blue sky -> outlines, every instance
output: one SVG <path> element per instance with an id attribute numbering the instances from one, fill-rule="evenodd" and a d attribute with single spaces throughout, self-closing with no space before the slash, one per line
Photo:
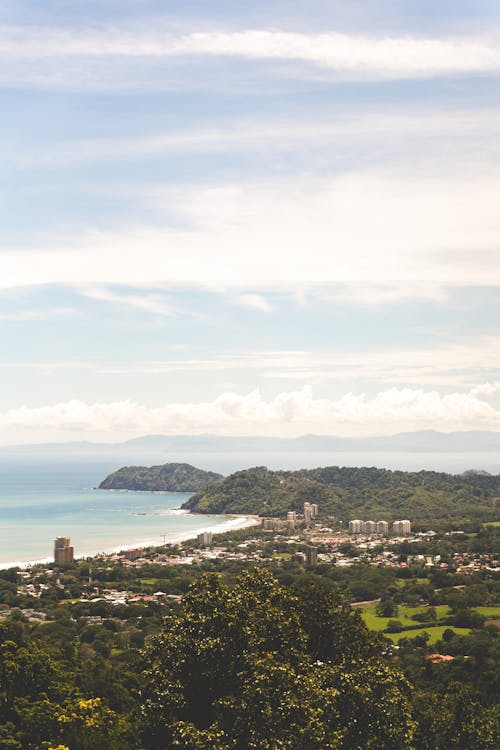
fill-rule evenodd
<path id="1" fill-rule="evenodd" d="M 305 433 L 364 435 L 423 429 L 500 429 L 500 337 L 497 330 L 500 289 L 500 163 L 500 10 L 494 2 L 235 2 L 0 1 L 1 176 L 0 293 L 0 443 L 79 439 L 118 440 L 150 432 L 297 435 Z"/>

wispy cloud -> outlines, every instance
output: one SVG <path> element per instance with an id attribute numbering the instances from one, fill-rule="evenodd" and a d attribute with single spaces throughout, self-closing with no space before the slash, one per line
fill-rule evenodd
<path id="1" fill-rule="evenodd" d="M 121 294 L 106 288 L 92 287 L 83 287 L 79 290 L 88 298 L 124 307 L 129 307 L 163 317 L 173 317 L 176 313 L 171 303 L 165 299 L 164 295 L 154 293 L 144 294 L 133 292 L 126 294 Z"/>
<path id="2" fill-rule="evenodd" d="M 42 320 L 49 318 L 67 317 L 75 314 L 76 310 L 71 308 L 65 307 L 49 308 L 51 307 L 41 307 L 37 309 L 22 309 L 9 312 L 0 312 L 0 321 L 21 321 Z"/>
<path id="3" fill-rule="evenodd" d="M 321 121 L 306 118 L 289 122 L 251 118 L 235 119 L 209 127 L 140 134 L 134 137 L 83 138 L 68 140 L 60 139 L 52 146 L 47 143 L 42 151 L 37 145 L 30 150 L 29 144 L 24 144 L 22 151 L 14 152 L 6 146 L 2 159 L 14 162 L 17 167 L 71 166 L 80 164 L 103 163 L 126 159 L 127 162 L 174 154 L 239 152 L 245 150 L 283 152 L 305 150 L 309 156 L 312 151 L 330 148 L 352 148 L 373 150 L 388 142 L 393 150 L 398 144 L 408 152 L 409 144 L 425 146 L 425 152 L 443 158 L 443 138 L 449 149 L 451 141 L 458 141 L 461 147 L 467 142 L 468 148 L 480 146 L 484 161 L 499 153 L 497 133 L 500 128 L 500 110 L 490 107 L 471 112 L 463 109 L 457 109 L 452 112 L 416 106 L 411 112 L 402 113 L 397 109 L 386 108 L 383 112 L 370 111 L 345 115 L 323 113 Z M 384 158 L 387 158 L 387 149 L 383 148 Z"/>
<path id="4" fill-rule="evenodd" d="M 359 78 L 405 78 L 468 73 L 494 73 L 500 71 L 500 51 L 494 39 L 385 37 L 350 35 L 332 32 L 313 34 L 264 29 L 247 29 L 236 31 L 206 31 L 177 34 L 169 33 L 169 28 L 150 30 L 140 26 L 120 28 L 74 29 L 51 27 L 4 27 L 0 44 L 0 54 L 9 60 L 44 60 L 52 58 L 148 58 L 159 59 L 168 57 L 209 56 L 243 58 L 254 60 L 295 61 Z"/>
<path id="5" fill-rule="evenodd" d="M 254 309 L 267 313 L 272 312 L 273 308 L 269 301 L 262 295 L 254 293 L 246 293 L 244 294 L 236 295 L 232 300 L 238 305 Z"/>
<path id="6" fill-rule="evenodd" d="M 347 351 L 325 345 L 322 351 L 298 350 L 243 351 L 228 353 L 221 352 L 208 357 L 192 356 L 151 361 L 131 362 L 127 361 L 65 362 L 6 362 L 2 367 L 39 370 L 89 370 L 96 374 L 112 376 L 129 376 L 177 374 L 250 373 L 254 381 L 262 377 L 267 381 L 295 381 L 299 383 L 333 385 L 351 380 L 360 382 L 392 384 L 413 387 L 418 384 L 442 390 L 460 386 L 474 395 L 488 397 L 500 392 L 500 385 L 494 378 L 500 367 L 500 337 L 484 336 L 472 340 L 431 347 L 385 347 L 374 342 L 357 351 Z"/>
<path id="7" fill-rule="evenodd" d="M 153 201 L 164 204 L 165 217 L 163 227 L 134 225 L 111 231 L 96 231 L 71 237 L 47 236 L 46 246 L 5 248 L 0 258 L 0 288 L 51 283 L 106 285 L 115 284 L 146 285 L 160 283 L 241 286 L 242 280 L 253 289 L 302 287 L 307 284 L 368 283 L 379 287 L 402 284 L 436 289 L 462 285 L 492 285 L 500 283 L 500 221 L 496 201 L 500 188 L 499 175 L 480 169 L 452 170 L 439 175 L 412 174 L 402 170 L 351 173 L 330 178 L 308 176 L 239 184 L 214 184 L 164 189 Z"/>

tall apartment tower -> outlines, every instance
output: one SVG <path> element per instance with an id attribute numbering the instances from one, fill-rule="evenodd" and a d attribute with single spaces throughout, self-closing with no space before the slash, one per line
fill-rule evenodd
<path id="1" fill-rule="evenodd" d="M 72 562 L 74 558 L 74 550 L 73 546 L 70 546 L 70 537 L 59 537 L 55 539 L 54 546 L 54 562 L 61 563 Z"/>
<path id="2" fill-rule="evenodd" d="M 376 533 L 377 529 L 377 524 L 373 521 L 369 520 L 364 522 L 363 527 L 363 531 L 368 534 L 372 534 Z"/>
<path id="3" fill-rule="evenodd" d="M 349 521 L 348 528 L 350 534 L 353 534 L 362 533 L 363 529 L 363 521 L 358 519 L 353 520 Z"/>
<path id="4" fill-rule="evenodd" d="M 377 533 L 383 535 L 383 536 L 387 536 L 389 532 L 389 526 L 388 522 L 384 521 L 378 521 L 376 525 L 377 525 Z"/>
<path id="5" fill-rule="evenodd" d="M 307 524 L 312 520 L 317 517 L 318 513 L 318 504 L 312 504 L 308 502 L 304 502 L 304 519 Z"/>
<path id="6" fill-rule="evenodd" d="M 307 565 L 316 565 L 318 561 L 318 551 L 317 547 L 313 546 L 308 546 L 305 548 L 306 562 Z"/>
<path id="7" fill-rule="evenodd" d="M 411 534 L 411 522 L 408 520 L 401 520 L 393 522 L 393 533 L 398 536 L 403 536 Z"/>
<path id="8" fill-rule="evenodd" d="M 212 542 L 212 532 L 206 531 L 199 533 L 197 537 L 198 544 L 202 545 L 203 546 L 209 546 Z"/>

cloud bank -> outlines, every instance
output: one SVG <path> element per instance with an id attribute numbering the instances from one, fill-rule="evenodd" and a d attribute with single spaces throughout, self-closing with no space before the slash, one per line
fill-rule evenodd
<path id="1" fill-rule="evenodd" d="M 194 434 L 202 432 L 225 434 L 299 435 L 305 433 L 351 435 L 390 434 L 396 432 L 423 429 L 438 429 L 442 431 L 477 429 L 500 430 L 500 411 L 485 399 L 500 390 L 500 383 L 489 383 L 469 391 L 444 394 L 421 389 L 391 388 L 369 397 L 365 394 L 348 393 L 336 400 L 315 397 L 311 388 L 280 393 L 267 401 L 258 389 L 244 395 L 227 391 L 212 401 L 195 403 L 169 403 L 159 406 L 149 406 L 131 401 L 90 404 L 77 400 L 35 408 L 25 406 L 0 413 L 0 426 L 4 428 L 22 428 L 33 434 L 37 432 L 50 433 L 55 431 L 121 435 L 152 433 L 175 434 Z"/>

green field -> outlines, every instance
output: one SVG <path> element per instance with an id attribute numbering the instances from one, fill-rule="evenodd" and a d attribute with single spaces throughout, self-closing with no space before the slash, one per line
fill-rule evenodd
<path id="1" fill-rule="evenodd" d="M 429 607 L 423 606 L 399 606 L 397 615 L 390 617 L 377 617 L 375 604 L 370 604 L 359 608 L 363 620 L 369 629 L 376 632 L 381 632 L 386 629 L 390 620 L 398 620 L 404 627 L 418 625 L 417 621 L 411 619 L 412 615 L 425 612 Z M 464 635 L 470 633 L 470 628 L 462 628 L 449 625 L 435 625 L 422 623 L 421 627 L 396 633 L 385 633 L 396 645 L 401 637 L 413 638 L 424 632 L 429 633 L 430 638 L 428 643 L 432 644 L 441 639 L 444 631 L 450 627 L 456 633 Z M 470 608 L 489 619 L 500 619 L 500 606 L 478 606 Z M 446 605 L 435 606 L 438 621 L 447 616 L 451 609 Z"/>
<path id="2" fill-rule="evenodd" d="M 376 615 L 376 604 L 370 604 L 359 608 L 362 618 L 369 629 L 377 632 L 385 630 L 388 624 L 389 620 L 399 620 L 403 626 L 414 626 L 419 624 L 416 621 L 411 619 L 411 616 L 418 613 L 425 613 L 428 607 L 422 606 L 399 606 L 398 610 L 398 614 L 392 617 L 380 617 Z M 438 620 L 444 617 L 450 612 L 448 606 L 443 605 L 435 607 Z"/>
<path id="3" fill-rule="evenodd" d="M 479 606 L 471 608 L 475 611 L 479 613 L 489 619 L 500 619 L 500 606 Z"/>
<path id="4" fill-rule="evenodd" d="M 158 587 L 165 586 L 165 579 L 153 578 L 140 578 L 139 581 L 141 585 L 148 586 Z"/>
<path id="5" fill-rule="evenodd" d="M 426 631 L 429 635 L 428 644 L 432 645 L 442 638 L 444 631 L 450 628 L 450 626 L 436 626 L 432 627 L 425 627 L 410 631 L 407 631 L 399 633 L 383 634 L 396 644 L 402 638 L 408 638 L 412 639 Z M 463 635 L 467 635 L 471 632 L 469 628 L 460 628 L 451 626 L 451 628 L 456 634 Z"/>

